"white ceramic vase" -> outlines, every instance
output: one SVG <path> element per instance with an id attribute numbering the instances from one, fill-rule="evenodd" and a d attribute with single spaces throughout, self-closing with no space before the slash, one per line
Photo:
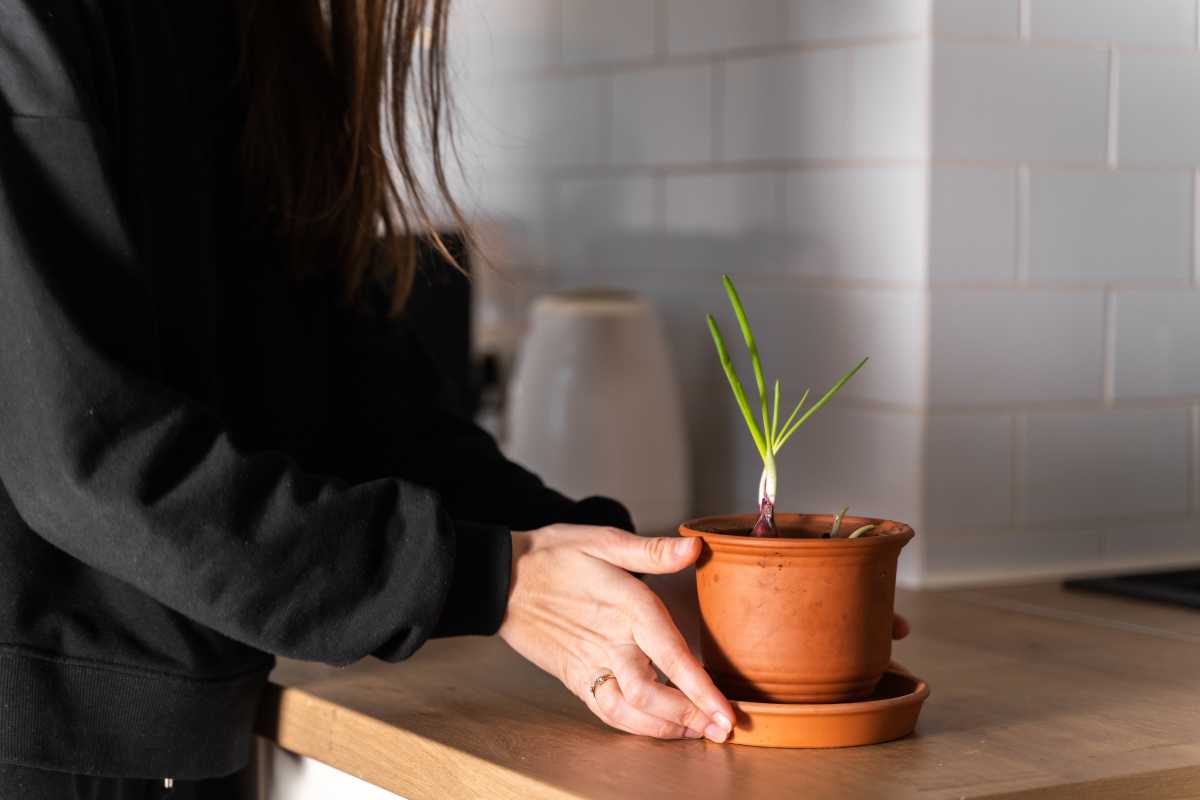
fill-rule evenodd
<path id="1" fill-rule="evenodd" d="M 530 328 L 518 357 L 508 404 L 508 455 L 542 477 L 550 486 L 575 498 L 597 494 L 616 498 L 629 508 L 640 533 L 660 533 L 673 530 L 689 513 L 690 474 L 681 396 L 658 315 L 649 301 L 627 293 L 605 290 L 583 290 L 545 295 L 533 305 Z"/>

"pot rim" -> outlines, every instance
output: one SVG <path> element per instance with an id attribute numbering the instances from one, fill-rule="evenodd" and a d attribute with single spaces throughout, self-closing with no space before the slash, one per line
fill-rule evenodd
<path id="1" fill-rule="evenodd" d="M 905 523 L 881 518 L 848 516 L 843 519 L 843 526 L 852 529 L 871 523 L 879 527 L 877 532 L 854 539 L 842 538 L 828 538 L 755 537 L 699 530 L 698 527 L 723 528 L 751 528 L 757 520 L 757 514 L 719 515 L 695 518 L 682 523 L 678 528 L 679 535 L 700 538 L 715 550 L 767 551 L 824 552 L 854 548 L 902 547 L 916 535 L 913 529 Z M 776 515 L 776 521 L 781 524 L 796 523 L 831 526 L 834 514 L 805 514 L 789 513 Z"/>

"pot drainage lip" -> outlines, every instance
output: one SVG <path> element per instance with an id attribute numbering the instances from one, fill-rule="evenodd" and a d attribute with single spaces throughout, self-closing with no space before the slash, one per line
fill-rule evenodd
<path id="1" fill-rule="evenodd" d="M 804 748 L 836 748 L 880 743 L 904 737 L 913 732 L 923 704 L 930 692 L 926 683 L 896 664 L 885 673 L 873 695 L 861 701 L 825 704 L 779 703 L 731 700 L 737 716 L 730 743 L 754 746 Z"/>

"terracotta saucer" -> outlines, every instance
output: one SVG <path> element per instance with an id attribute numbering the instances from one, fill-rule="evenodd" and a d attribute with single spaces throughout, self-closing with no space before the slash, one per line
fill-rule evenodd
<path id="1" fill-rule="evenodd" d="M 883 677 L 872 695 L 862 701 L 828 704 L 795 704 L 741 701 L 731 701 L 737 716 L 729 742 L 741 745 L 794 748 L 835 748 L 881 743 L 906 736 L 914 730 L 923 703 L 929 695 L 929 687 L 925 682 L 893 666 Z"/>

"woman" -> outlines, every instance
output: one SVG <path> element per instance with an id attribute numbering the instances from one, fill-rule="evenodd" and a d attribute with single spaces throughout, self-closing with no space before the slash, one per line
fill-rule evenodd
<path id="1" fill-rule="evenodd" d="M 690 655 L 660 601 L 629 572 L 677 572 L 697 558 L 698 541 L 636 538 L 622 507 L 600 497 L 572 503 L 502 457 L 485 433 L 436 404 L 433 372 L 398 316 L 414 273 L 405 233 L 430 229 L 404 116 L 418 108 L 439 194 L 446 195 L 440 153 L 445 125 L 443 63 L 447 0 L 239 0 L 199 3 L 145 3 L 138 0 L 0 0 L 0 496 L 0 798 L 244 797 L 252 721 L 274 655 L 345 664 L 369 655 L 399 662 L 432 636 L 499 633 L 522 655 L 555 675 L 604 722 L 633 734 L 725 740 L 733 710 Z M 653 661 L 675 686 L 656 682 Z"/>

